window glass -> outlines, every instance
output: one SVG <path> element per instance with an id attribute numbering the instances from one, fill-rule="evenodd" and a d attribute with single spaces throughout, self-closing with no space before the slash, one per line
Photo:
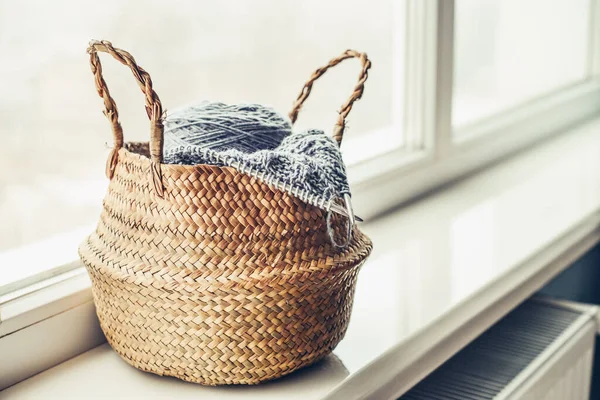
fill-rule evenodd
<path id="1" fill-rule="evenodd" d="M 455 4 L 455 18 L 453 118 L 454 126 L 462 126 L 511 108 L 543 95 L 583 80 L 587 77 L 589 40 L 590 0 L 457 0 Z"/>

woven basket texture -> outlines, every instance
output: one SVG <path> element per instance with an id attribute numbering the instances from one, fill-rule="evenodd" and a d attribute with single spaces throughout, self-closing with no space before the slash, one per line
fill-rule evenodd
<path id="1" fill-rule="evenodd" d="M 203 165 L 190 166 L 161 164 L 153 148 L 156 135 L 162 135 L 160 121 L 162 109 L 154 103 L 147 106 L 153 127 L 150 143 L 124 143 L 114 103 L 111 98 L 106 113 L 113 124 L 116 145 L 108 164 L 109 185 L 97 229 L 80 245 L 79 254 L 91 277 L 94 300 L 101 326 L 109 343 L 124 360 L 141 370 L 208 385 L 233 384 L 254 384 L 279 377 L 316 361 L 330 353 L 344 336 L 350 317 L 357 275 L 373 244 L 355 226 L 349 247 L 341 248 L 332 245 L 327 231 L 326 212 L 232 168 Z M 104 41 L 91 44 L 92 67 L 101 96 L 110 98 L 97 63 L 96 51 L 115 52 L 138 71 L 138 81 L 144 77 L 132 56 Z M 336 235 L 345 235 L 347 218 L 334 214 L 332 225 Z M 145 80 L 141 86 L 151 100 L 156 95 Z"/>

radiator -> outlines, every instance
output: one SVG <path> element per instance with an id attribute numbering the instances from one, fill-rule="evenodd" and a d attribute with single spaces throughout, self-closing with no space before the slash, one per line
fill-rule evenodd
<path id="1" fill-rule="evenodd" d="M 471 400 L 496 399 L 553 400 L 587 400 L 589 396 L 595 335 L 598 329 L 596 319 L 597 307 L 553 300 L 533 298 L 522 304 L 423 380 L 399 399 L 404 400 Z"/>

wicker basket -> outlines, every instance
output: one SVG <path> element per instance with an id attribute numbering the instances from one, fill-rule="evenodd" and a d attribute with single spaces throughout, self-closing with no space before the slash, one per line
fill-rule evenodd
<path id="1" fill-rule="evenodd" d="M 104 101 L 105 113 L 112 125 L 115 144 L 106 166 L 110 182 L 97 229 L 79 246 L 80 255 L 90 274 L 97 313 L 108 342 L 123 359 L 141 370 L 208 385 L 231 384 L 254 384 L 281 376 L 320 359 L 332 351 L 344 335 L 349 320 L 357 274 L 372 247 L 370 240 L 356 228 L 350 245 L 344 249 L 331 245 L 326 226 L 326 213 L 233 168 L 204 165 L 192 166 L 161 164 L 163 110 L 150 78 L 129 53 L 115 48 L 108 42 L 93 41 L 88 49 L 98 92 Z M 130 68 L 145 96 L 146 108 L 150 122 L 150 143 L 124 143 L 116 106 L 103 79 L 98 52 L 106 52 Z M 363 63 L 359 81 L 350 100 L 343 107 L 335 131 L 338 142 L 342 137 L 345 119 L 354 101 L 360 97 L 370 64 L 364 54 L 348 51 L 314 73 L 300 95 L 290 116 L 294 121 L 315 80 L 331 66 L 351 57 L 358 57 Z M 332 226 L 337 234 L 345 234 L 346 218 L 334 217 Z"/>

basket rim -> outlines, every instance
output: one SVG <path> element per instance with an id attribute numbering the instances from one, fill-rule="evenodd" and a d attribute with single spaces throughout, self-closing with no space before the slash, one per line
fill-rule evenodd
<path id="1" fill-rule="evenodd" d="M 161 163 L 161 168 L 188 170 L 196 170 L 203 169 L 212 172 L 228 171 L 250 176 L 232 167 L 226 166 L 219 166 L 207 164 L 195 164 L 191 165 L 185 164 L 175 164 Z M 130 141 L 123 144 L 125 145 L 118 150 L 119 154 L 123 153 L 128 157 L 132 157 L 145 164 L 150 166 L 151 162 L 151 158 L 141 153 L 128 149 L 129 146 L 134 145 L 149 145 L 149 141 Z"/>

